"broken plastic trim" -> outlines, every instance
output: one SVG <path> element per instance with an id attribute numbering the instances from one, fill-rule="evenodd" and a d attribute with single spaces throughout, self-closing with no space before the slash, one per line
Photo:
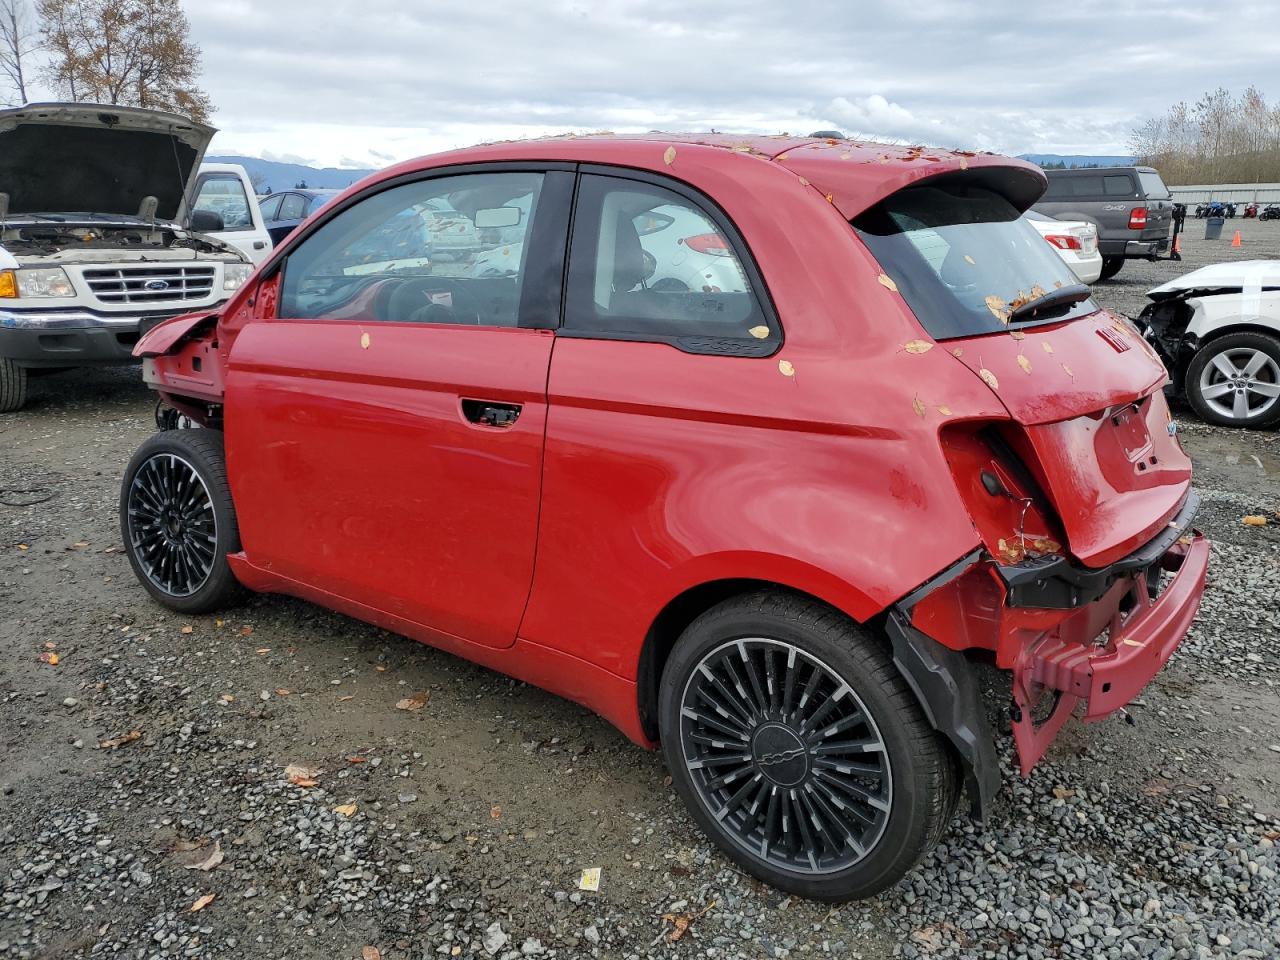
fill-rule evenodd
<path id="1" fill-rule="evenodd" d="M 1179 511 L 1162 532 L 1136 551 L 1104 568 L 1092 569 L 1078 566 L 1064 556 L 1032 558 L 1018 564 L 996 564 L 996 569 L 1006 587 L 1006 606 L 1057 609 L 1074 609 L 1091 603 L 1103 595 L 1120 577 L 1153 567 L 1190 528 L 1201 502 L 1200 496 L 1191 489 Z"/>

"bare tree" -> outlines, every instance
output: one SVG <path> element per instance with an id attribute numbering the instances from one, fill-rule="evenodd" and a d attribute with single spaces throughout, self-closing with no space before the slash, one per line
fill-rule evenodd
<path id="1" fill-rule="evenodd" d="M 1192 105 L 1182 102 L 1174 105 L 1165 116 L 1146 120 L 1133 130 L 1130 141 L 1133 151 L 1141 163 L 1156 166 L 1168 182 L 1175 184 L 1280 181 L 1280 104 L 1270 105 L 1258 89 L 1250 87 L 1237 98 L 1222 88 L 1206 94 Z"/>
<path id="2" fill-rule="evenodd" d="M 0 0 L 0 77 L 7 81 L 16 95 L 18 104 L 28 102 L 27 88 L 28 80 L 27 68 L 28 58 L 38 47 L 38 34 L 26 0 Z"/>
<path id="3" fill-rule="evenodd" d="M 41 28 L 51 60 L 45 77 L 63 95 L 72 100 L 137 106 L 180 113 L 199 121 L 206 120 L 213 108 L 208 96 L 196 85 L 200 69 L 200 49 L 189 39 L 189 24 L 178 0 L 38 0 Z"/>

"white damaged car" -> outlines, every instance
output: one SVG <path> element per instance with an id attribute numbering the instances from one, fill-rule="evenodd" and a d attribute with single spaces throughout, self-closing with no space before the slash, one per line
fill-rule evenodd
<path id="1" fill-rule="evenodd" d="M 1140 314 L 1139 325 L 1170 371 L 1172 382 L 1170 389 L 1183 396 L 1206 422 L 1228 426 L 1264 428 L 1280 424 L 1280 259 L 1230 262 L 1204 267 L 1148 291 L 1150 302 Z"/>
<path id="2" fill-rule="evenodd" d="M 244 283 L 254 268 L 242 251 L 211 235 L 227 227 L 220 212 L 186 200 L 222 174 L 207 171 L 198 187 L 200 161 L 215 130 L 181 117 L 129 107 L 79 104 L 38 104 L 0 112 L 0 412 L 17 410 L 25 403 L 29 375 L 87 365 L 129 363 L 140 335 L 163 319 L 219 305 Z"/>

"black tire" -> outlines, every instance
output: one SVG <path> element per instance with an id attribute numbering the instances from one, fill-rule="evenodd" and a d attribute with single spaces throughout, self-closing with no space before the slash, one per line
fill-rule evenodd
<path id="1" fill-rule="evenodd" d="M 818 602 L 781 591 L 767 590 L 727 600 L 703 614 L 684 631 L 664 668 L 658 713 L 664 753 L 673 783 L 703 831 L 745 871 L 779 889 L 811 899 L 833 902 L 869 897 L 898 882 L 945 833 L 958 799 L 959 780 L 951 750 L 931 727 L 881 641 L 843 615 Z M 814 674 L 822 675 L 808 704 L 796 692 L 796 683 L 811 684 Z M 722 697 L 725 709 L 712 713 L 714 699 Z M 791 811 L 789 830 L 778 810 Z M 844 834 L 838 845 L 821 839 Z M 760 685 L 750 682 L 749 663 Z"/>
<path id="2" fill-rule="evenodd" d="M 9 358 L 0 357 L 0 412 L 10 412 L 19 410 L 25 405 L 27 398 L 28 371 Z"/>
<path id="3" fill-rule="evenodd" d="M 1108 280 L 1116 276 L 1120 271 L 1124 265 L 1125 261 L 1123 257 L 1104 257 L 1099 279 L 1102 280 Z"/>
<path id="4" fill-rule="evenodd" d="M 121 535 L 134 573 L 151 596 L 163 606 L 189 615 L 211 612 L 232 603 L 241 591 L 225 556 L 240 549 L 238 525 L 226 475 L 222 432 L 208 429 L 166 431 L 152 435 L 139 448 L 125 469 L 120 496 Z"/>
<path id="5" fill-rule="evenodd" d="M 1280 422 L 1280 397 L 1269 397 L 1250 388 L 1260 388 L 1269 391 L 1280 389 L 1280 337 L 1260 332 L 1246 331 L 1227 334 L 1203 343 L 1188 364 L 1184 382 L 1184 392 L 1195 413 L 1208 423 L 1233 427 L 1256 429 L 1268 428 Z M 1265 355 L 1261 368 L 1250 377 L 1241 377 L 1239 390 L 1229 389 L 1225 392 L 1234 402 L 1238 396 L 1244 399 L 1246 414 L 1241 416 L 1233 401 L 1230 412 L 1223 398 L 1206 395 L 1215 388 L 1228 387 L 1231 379 L 1214 364 L 1215 358 L 1224 356 L 1228 364 L 1236 366 L 1235 360 L 1244 360 L 1259 353 Z M 1242 374 L 1248 366 L 1246 362 L 1239 370 Z"/>

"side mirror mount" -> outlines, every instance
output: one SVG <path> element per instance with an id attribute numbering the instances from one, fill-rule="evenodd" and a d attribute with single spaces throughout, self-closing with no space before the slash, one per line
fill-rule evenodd
<path id="1" fill-rule="evenodd" d="M 213 233 L 223 231 L 225 227 L 223 217 L 214 211 L 198 209 L 193 211 L 190 220 L 190 227 L 192 231 L 203 233 Z"/>

